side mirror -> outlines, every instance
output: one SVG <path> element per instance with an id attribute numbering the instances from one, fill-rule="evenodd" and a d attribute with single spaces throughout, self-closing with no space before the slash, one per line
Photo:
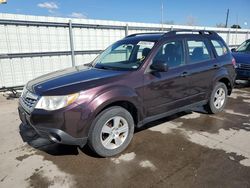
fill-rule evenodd
<path id="1" fill-rule="evenodd" d="M 154 70 L 152 71 L 163 72 L 167 72 L 168 70 L 168 66 L 167 62 L 159 60 L 155 61 L 154 61 L 152 65 L 151 64 L 150 69 Z"/>
<path id="2" fill-rule="evenodd" d="M 231 51 L 232 52 L 236 52 L 236 48 L 232 48 Z"/>

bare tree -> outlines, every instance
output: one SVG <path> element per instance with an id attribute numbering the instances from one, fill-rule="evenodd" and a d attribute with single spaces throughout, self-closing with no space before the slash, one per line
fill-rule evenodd
<path id="1" fill-rule="evenodd" d="M 197 19 L 191 15 L 187 17 L 186 25 L 191 26 L 197 25 Z"/>

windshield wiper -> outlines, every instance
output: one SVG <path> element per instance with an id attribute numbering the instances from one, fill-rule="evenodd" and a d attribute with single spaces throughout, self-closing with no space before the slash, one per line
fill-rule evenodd
<path id="1" fill-rule="evenodd" d="M 96 63 L 95 68 L 100 69 L 114 70 L 116 69 L 114 67 L 106 66 L 98 64 L 97 65 Z"/>
<path id="2" fill-rule="evenodd" d="M 87 63 L 89 64 L 84 64 L 84 65 L 89 67 L 93 67 L 92 63 Z"/>
<path id="3" fill-rule="evenodd" d="M 113 70 L 120 71 L 128 71 L 133 69 L 125 68 L 115 67 L 100 65 L 102 64 L 97 64 L 93 67 L 99 69 Z"/>

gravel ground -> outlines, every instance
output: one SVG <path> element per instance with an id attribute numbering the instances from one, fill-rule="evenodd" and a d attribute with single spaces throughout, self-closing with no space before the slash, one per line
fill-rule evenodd
<path id="1" fill-rule="evenodd" d="M 1 95 L 0 100 L 0 187 L 106 187 L 200 187 L 235 187 L 239 188 L 250 187 L 250 87 L 238 86 L 230 97 L 225 111 L 215 115 L 209 115 L 201 109 L 178 114 L 146 125 L 143 129 L 137 131 L 131 144 L 122 154 L 112 158 L 100 158 L 92 153 L 88 147 L 82 149 L 72 146 L 59 145 L 38 137 L 28 126 L 21 126 L 17 111 L 18 99 L 8 98 Z"/>

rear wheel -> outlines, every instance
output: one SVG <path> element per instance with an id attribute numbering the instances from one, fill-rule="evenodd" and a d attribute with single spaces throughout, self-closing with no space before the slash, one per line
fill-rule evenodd
<path id="1" fill-rule="evenodd" d="M 134 123 L 133 119 L 131 115 L 127 110 L 123 108 L 118 106 L 114 106 L 105 110 L 98 115 L 93 122 L 90 132 L 89 137 L 89 141 L 88 143 L 92 150 L 96 152 L 99 156 L 107 157 L 115 155 L 123 151 L 127 147 L 131 140 L 133 136 L 134 130 Z"/>
<path id="2" fill-rule="evenodd" d="M 228 92 L 227 88 L 225 84 L 221 82 L 218 82 L 215 86 L 210 97 L 208 104 L 205 106 L 206 108 L 209 112 L 214 114 L 220 112 L 224 109 L 225 105 L 226 105 Z"/>

